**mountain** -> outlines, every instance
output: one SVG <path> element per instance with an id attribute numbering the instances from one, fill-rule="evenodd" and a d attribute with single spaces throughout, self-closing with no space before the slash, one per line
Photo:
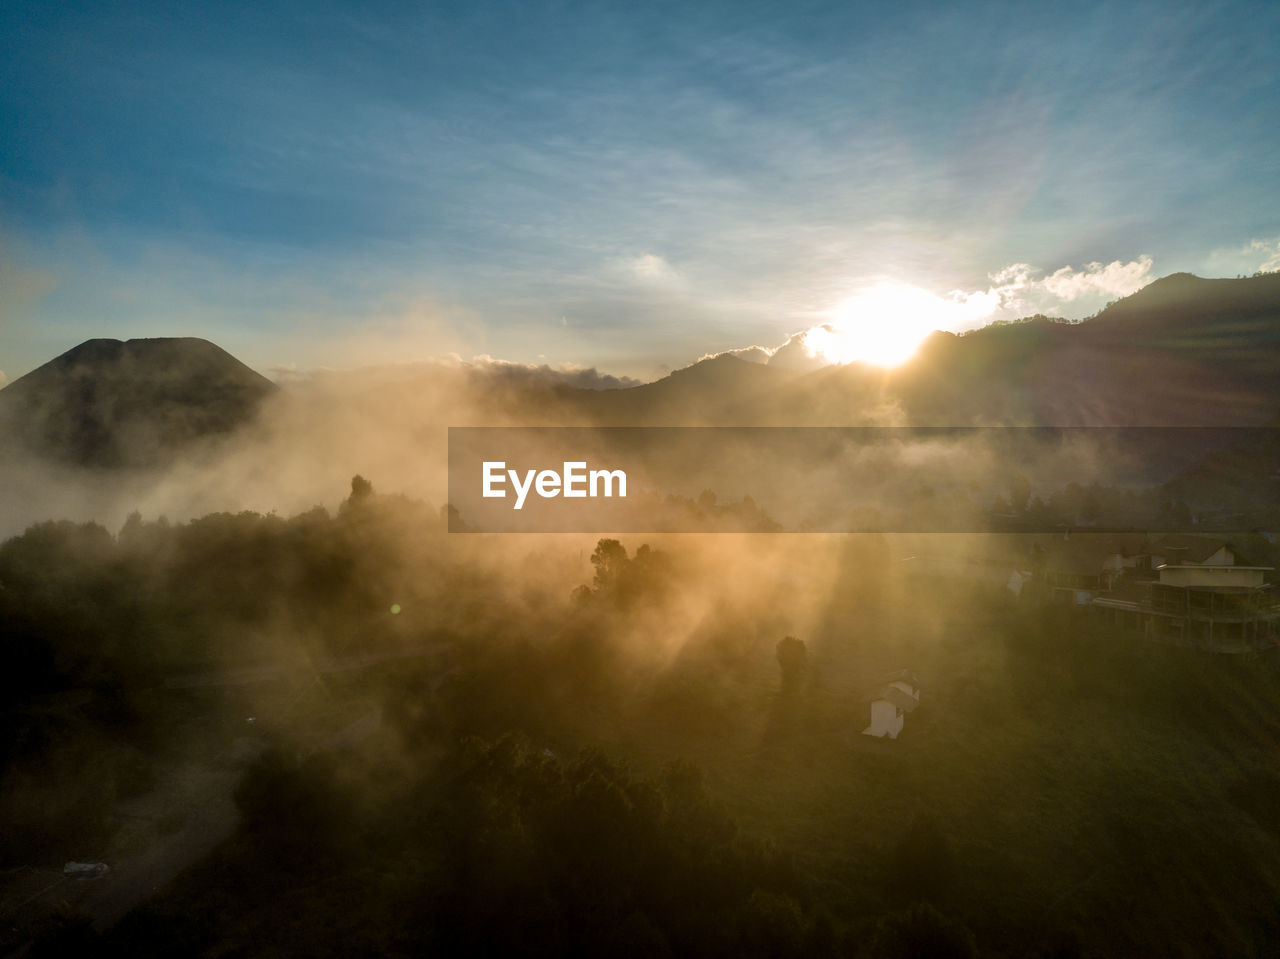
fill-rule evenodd
<path id="1" fill-rule="evenodd" d="M 1066 323 L 1043 317 L 988 327 L 963 336 L 934 333 L 911 362 L 890 373 L 889 387 L 912 422 L 951 425 L 972 422 L 994 425 L 1165 426 L 1213 426 L 1272 425 L 1280 419 L 1280 274 L 1270 274 L 1244 279 L 1205 280 L 1184 273 L 1158 280 L 1082 323 Z"/>
<path id="2" fill-rule="evenodd" d="M 536 377 L 510 378 L 477 368 L 464 375 L 441 368 L 375 386 L 378 400 L 367 405 L 381 411 L 432 407 L 449 425 L 606 426 L 849 426 L 872 425 L 970 426 L 1268 426 L 1280 423 L 1280 274 L 1218 281 L 1177 274 L 1158 280 L 1082 323 L 1041 316 L 991 326 L 963 335 L 935 331 L 909 362 L 889 370 L 856 363 L 804 372 L 746 361 L 728 353 L 710 357 L 649 384 L 617 389 L 589 389 Z"/>
<path id="3" fill-rule="evenodd" d="M 765 407 L 786 385 L 799 377 L 796 373 L 746 361 L 724 353 L 676 371 L 656 382 L 625 389 L 576 394 L 577 405 L 582 414 L 603 425 L 692 425 L 706 422 L 721 425 L 764 425 L 768 416 Z"/>
<path id="4" fill-rule="evenodd" d="M 212 343 L 199 338 L 150 338 L 122 341 L 111 339 L 90 339 L 0 389 L 0 429 L 40 456 L 75 465 L 99 467 L 139 467 L 159 464 L 196 441 L 229 433 L 252 420 L 261 405 L 278 387 Z"/>
<path id="5" fill-rule="evenodd" d="M 1280 300 L 1280 273 L 1267 273 L 1247 278 L 1227 279 L 1205 279 L 1186 273 L 1177 273 L 1157 280 L 1133 294 L 1113 303 L 1092 321 L 1095 329 L 1133 334 L 1141 331 L 1163 333 L 1178 330 L 1204 331 L 1206 324 L 1216 326 L 1225 321 L 1245 326 L 1232 328 L 1234 332 L 1258 332 L 1273 339 L 1279 330 L 1276 325 L 1277 305 Z"/>
<path id="6" fill-rule="evenodd" d="M 515 377 L 480 368 L 463 371 L 434 366 L 392 378 L 364 370 L 343 393 L 341 413 L 352 431 L 367 419 L 385 432 L 420 433 L 447 425 L 762 426 L 846 426 L 850 425 L 1269 426 L 1280 423 L 1280 274 L 1213 281 L 1174 273 L 1077 324 L 1042 316 L 961 334 L 933 333 L 910 361 L 889 371 L 856 363 L 803 372 L 749 362 L 727 354 L 701 361 L 650 384 L 619 389 L 587 389 L 537 376 Z M 67 462 L 110 466 L 156 462 L 194 439 L 227 433 L 248 421 L 275 386 L 209 342 L 187 339 L 90 340 L 0 390 L 0 415 L 28 446 Z"/>
<path id="7" fill-rule="evenodd" d="M 1114 303 L 1091 319 L 1076 323 L 1043 316 L 990 326 L 964 335 L 932 333 L 911 361 L 889 371 L 856 363 L 806 372 L 778 369 L 723 354 L 697 363 L 647 385 L 606 391 L 562 388 L 502 400 L 526 424 L 635 425 L 869 425 L 887 423 L 922 425 L 1200 426 L 1270 425 L 1280 421 L 1280 274 L 1217 281 L 1176 273 Z"/>

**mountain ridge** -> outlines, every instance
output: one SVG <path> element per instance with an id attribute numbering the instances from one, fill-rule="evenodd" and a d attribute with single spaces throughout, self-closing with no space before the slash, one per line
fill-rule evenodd
<path id="1" fill-rule="evenodd" d="M 684 367 L 650 383 L 608 390 L 490 376 L 479 370 L 444 383 L 438 370 L 396 385 L 371 380 L 383 409 L 410 401 L 420 379 L 424 395 L 456 395 L 456 402 L 440 412 L 450 423 L 609 426 L 752 426 L 966 425 L 1155 426 L 1272 425 L 1280 421 L 1280 273 L 1231 280 L 1172 273 L 1079 323 L 1040 317 L 987 327 L 963 335 L 935 332 L 924 340 L 913 359 L 891 370 L 857 363 L 805 371 L 778 368 L 723 353 Z M 262 402 L 281 389 L 206 339 L 181 337 L 130 340 L 90 339 L 0 389 L 0 419 L 38 454 L 83 466 L 129 466 L 162 461 L 195 440 L 229 434 L 253 420 Z"/>
<path id="2" fill-rule="evenodd" d="M 1173 273 L 1106 307 L 1094 317 L 1075 322 L 1039 316 L 988 326 L 960 335 L 938 330 L 928 335 L 910 360 L 889 370 L 857 363 L 789 373 L 723 353 L 699 361 L 645 386 L 615 391 L 605 400 L 578 395 L 575 405 L 585 417 L 610 425 L 681 425 L 694 413 L 709 425 L 1004 425 L 1131 426 L 1271 425 L 1280 415 L 1280 273 L 1233 279 L 1209 279 Z"/>

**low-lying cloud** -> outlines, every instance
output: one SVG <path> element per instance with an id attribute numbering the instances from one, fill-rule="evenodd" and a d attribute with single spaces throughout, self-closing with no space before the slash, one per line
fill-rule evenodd
<path id="1" fill-rule="evenodd" d="M 526 386 L 566 386 L 580 389 L 597 390 L 612 390 L 641 385 L 643 381 L 627 376 L 619 376 L 601 372 L 595 367 L 584 367 L 571 363 L 563 363 L 554 368 L 546 364 L 532 365 L 497 359 L 487 355 L 476 356 L 469 364 L 458 360 L 462 366 L 497 379 Z"/>
<path id="2" fill-rule="evenodd" d="M 562 386 L 588 390 L 616 390 L 642 385 L 643 381 L 628 376 L 605 373 L 594 367 L 586 367 L 572 363 L 563 363 L 553 367 L 547 364 L 527 364 L 496 358 L 484 353 L 466 361 L 455 353 L 446 356 L 407 363 L 381 366 L 368 366 L 345 370 L 322 367 L 303 369 L 292 363 L 268 367 L 267 375 L 277 383 L 286 384 L 321 379 L 363 378 L 375 372 L 382 382 L 399 382 L 414 378 L 433 369 L 444 369 L 483 378 L 495 384 L 515 385 L 527 388 Z"/>

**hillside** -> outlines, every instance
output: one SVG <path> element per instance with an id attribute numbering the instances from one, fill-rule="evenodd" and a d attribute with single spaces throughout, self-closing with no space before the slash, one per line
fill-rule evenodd
<path id="1" fill-rule="evenodd" d="M 471 553 L 430 525 L 422 505 L 354 488 L 338 513 L 211 515 L 181 526 L 133 518 L 116 538 L 94 524 L 46 523 L 0 546 L 0 618 L 15 625 L 4 663 L 7 777 L 0 781 L 5 953 L 34 940 L 33 955 L 405 955 L 407 942 L 438 955 L 1032 956 L 1275 955 L 1280 887 L 1280 780 L 1274 770 L 1280 679 L 1276 650 L 1229 658 L 1158 644 L 1062 607 L 1013 602 L 1001 585 L 900 561 L 899 543 L 878 538 L 756 537 L 595 544 L 518 538 L 500 562 L 494 539 Z M 864 737 L 867 690 L 904 665 L 920 676 L 922 698 L 896 742 Z M 49 874 L 69 859 L 90 856 L 112 865 L 102 881 L 53 885 Z M 788 687 L 776 649 L 785 634 L 805 644 L 804 681 Z M 889 950 L 886 929 L 946 932 L 930 951 Z M 160 885 L 150 850 L 169 850 L 191 867 Z M 218 834 L 188 856 L 187 840 L 206 831 L 215 802 L 225 809 Z M 174 787 L 183 781 L 206 784 L 195 801 Z"/>
<path id="2" fill-rule="evenodd" d="M 893 373 L 892 384 L 913 421 L 979 420 L 990 424 L 1215 426 L 1271 424 L 1280 413 L 1280 274 L 1233 280 L 1204 280 L 1179 273 L 1157 281 L 1079 324 L 1067 324 L 1044 318 L 986 328 L 960 337 L 935 333 L 913 361 Z"/>

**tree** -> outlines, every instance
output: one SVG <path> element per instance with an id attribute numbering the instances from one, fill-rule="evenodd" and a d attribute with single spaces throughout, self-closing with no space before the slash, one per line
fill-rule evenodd
<path id="1" fill-rule="evenodd" d="M 625 548 L 617 539 L 600 539 L 592 554 L 591 563 L 595 568 L 594 583 L 597 590 L 607 590 L 616 586 L 619 577 L 629 562 Z"/>
<path id="2" fill-rule="evenodd" d="M 373 492 L 372 483 L 357 473 L 351 480 L 351 492 L 347 502 L 349 505 L 354 506 L 372 496 Z"/>

